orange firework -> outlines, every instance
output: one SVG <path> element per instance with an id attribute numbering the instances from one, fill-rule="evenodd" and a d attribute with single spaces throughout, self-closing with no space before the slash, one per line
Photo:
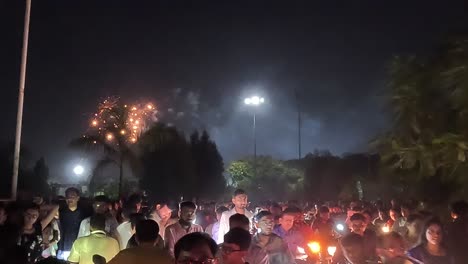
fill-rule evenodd
<path id="1" fill-rule="evenodd" d="M 125 104 L 118 98 L 113 97 L 105 99 L 102 103 L 99 104 L 97 113 L 95 113 L 90 121 L 90 129 L 106 139 L 108 141 L 117 143 L 122 142 L 135 143 L 144 131 L 145 132 L 150 126 L 150 125 L 157 121 L 156 115 L 157 113 L 156 107 L 151 103 L 144 102 L 146 103 Z"/>

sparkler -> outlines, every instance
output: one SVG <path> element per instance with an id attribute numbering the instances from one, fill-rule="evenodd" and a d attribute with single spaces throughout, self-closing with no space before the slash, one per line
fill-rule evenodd
<path id="1" fill-rule="evenodd" d="M 97 112 L 92 117 L 90 121 L 90 130 L 95 132 L 99 135 L 104 137 L 109 142 L 114 141 L 118 144 L 120 142 L 136 143 L 141 134 L 147 130 L 150 126 L 152 124 L 157 121 L 156 115 L 157 113 L 156 107 L 151 103 L 147 103 L 123 104 L 119 98 L 108 98 L 99 104 Z"/>

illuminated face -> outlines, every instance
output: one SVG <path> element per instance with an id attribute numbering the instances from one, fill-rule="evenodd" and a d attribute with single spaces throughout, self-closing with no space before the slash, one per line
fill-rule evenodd
<path id="1" fill-rule="evenodd" d="M 66 198 L 67 205 L 70 207 L 76 207 L 78 203 L 80 197 L 79 196 L 79 195 L 74 192 L 71 192 L 67 193 L 65 198 Z"/>
<path id="2" fill-rule="evenodd" d="M 426 231 L 426 238 L 428 242 L 429 243 L 435 245 L 440 245 L 440 244 L 442 241 L 443 236 L 441 226 L 440 226 L 436 224 L 433 224 L 429 226 L 429 227 Z"/>
<path id="3" fill-rule="evenodd" d="M 186 207 L 182 207 L 180 211 L 180 217 L 183 221 L 188 222 L 193 222 L 195 220 L 196 214 L 195 215 L 196 209 Z"/>
<path id="4" fill-rule="evenodd" d="M 390 210 L 389 214 L 390 218 L 394 221 L 396 221 L 399 216 L 399 214 L 394 210 Z"/>
<path id="5" fill-rule="evenodd" d="M 268 235 L 272 234 L 274 225 L 274 219 L 272 215 L 269 215 L 262 217 L 257 224 L 257 228 L 258 228 L 260 233 L 264 235 Z"/>
<path id="6" fill-rule="evenodd" d="M 360 235 L 363 236 L 367 226 L 365 222 L 360 220 L 354 220 L 356 221 L 352 221 L 350 227 L 352 232 Z"/>
<path id="7" fill-rule="evenodd" d="M 37 220 L 39 216 L 39 211 L 35 209 L 29 209 L 25 211 L 24 216 L 24 221 L 25 225 L 29 226 L 34 224 Z"/>
<path id="8" fill-rule="evenodd" d="M 407 218 L 409 216 L 410 212 L 410 210 L 406 208 L 402 208 L 401 211 L 401 215 L 405 218 Z"/>
<path id="9" fill-rule="evenodd" d="M 294 224 L 294 219 L 295 219 L 294 215 L 293 215 L 285 214 L 287 215 L 283 215 L 279 220 L 279 224 L 280 223 L 282 228 L 286 231 L 290 230 L 293 226 Z"/>
<path id="10" fill-rule="evenodd" d="M 247 207 L 248 203 L 248 196 L 245 194 L 241 194 L 234 197 L 233 196 L 232 202 L 238 210 L 239 209 L 245 209 Z"/>
<path id="11" fill-rule="evenodd" d="M 170 219 L 172 214 L 172 210 L 166 205 L 162 206 L 162 207 L 158 205 L 157 213 L 162 220 L 165 221 L 169 220 Z"/>

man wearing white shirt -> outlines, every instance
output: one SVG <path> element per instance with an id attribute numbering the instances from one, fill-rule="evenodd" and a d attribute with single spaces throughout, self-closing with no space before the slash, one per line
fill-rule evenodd
<path id="1" fill-rule="evenodd" d="M 224 235 L 230 230 L 229 223 L 229 219 L 232 215 L 237 214 L 241 214 L 246 216 L 249 220 L 251 225 L 252 222 L 253 214 L 246 209 L 248 204 L 248 195 L 244 190 L 238 189 L 234 193 L 232 200 L 233 205 L 234 203 L 234 208 L 230 210 L 223 213 L 220 220 L 220 224 L 218 234 L 216 241 L 218 243 L 222 243 L 224 240 Z"/>
<path id="2" fill-rule="evenodd" d="M 106 216 L 106 223 L 104 231 L 110 236 L 114 238 L 118 239 L 118 235 L 117 230 L 118 223 L 115 218 L 110 214 L 108 209 L 109 205 L 109 199 L 105 196 L 101 195 L 94 198 L 93 206 L 94 214 L 101 214 Z M 90 227 L 90 222 L 91 216 L 82 220 L 77 238 L 88 236 L 91 232 Z"/>

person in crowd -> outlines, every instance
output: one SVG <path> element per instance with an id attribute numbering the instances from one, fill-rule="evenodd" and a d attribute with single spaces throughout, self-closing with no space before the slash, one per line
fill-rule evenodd
<path id="1" fill-rule="evenodd" d="M 299 247 L 304 249 L 308 248 L 306 239 L 304 237 L 295 227 L 294 229 L 294 224 L 295 212 L 288 207 L 282 214 L 279 219 L 279 225 L 274 228 L 273 233 L 281 237 L 288 246 L 290 254 L 294 257 L 298 256 L 303 253 L 297 251 Z"/>
<path id="2" fill-rule="evenodd" d="M 392 227 L 392 231 L 397 232 L 401 235 L 404 236 L 405 236 L 408 230 L 407 229 L 406 224 L 408 216 L 411 214 L 412 210 L 411 206 L 408 204 L 406 203 L 402 205 L 400 210 L 401 214 L 400 217 L 396 218 L 394 223 Z"/>
<path id="3" fill-rule="evenodd" d="M 160 229 L 159 234 L 162 237 L 164 237 L 166 228 L 170 225 L 171 225 L 177 222 L 175 219 L 171 218 L 173 210 L 170 208 L 168 203 L 164 202 L 160 202 L 155 205 L 155 208 L 150 217 L 150 218 L 158 223 Z"/>
<path id="4" fill-rule="evenodd" d="M 341 248 L 346 262 L 341 262 L 339 263 L 354 264 L 363 264 L 367 263 L 365 254 L 364 245 L 364 239 L 362 236 L 355 233 L 350 233 L 343 237 L 340 242 Z"/>
<path id="5" fill-rule="evenodd" d="M 279 224 L 279 219 L 281 216 L 283 211 L 281 206 L 277 203 L 276 202 L 272 202 L 269 206 L 269 210 L 273 215 L 275 220 L 275 224 Z"/>
<path id="6" fill-rule="evenodd" d="M 61 239 L 59 243 L 59 259 L 67 259 L 74 241 L 75 241 L 78 235 L 81 222 L 84 218 L 84 214 L 78 205 L 80 198 L 80 193 L 78 189 L 71 187 L 73 188 L 68 188 L 65 192 L 66 206 L 60 209 L 60 219 L 61 235 Z"/>
<path id="7" fill-rule="evenodd" d="M 118 239 L 117 227 L 118 225 L 117 220 L 111 215 L 109 211 L 109 207 L 110 201 L 106 196 L 102 195 L 94 197 L 93 208 L 94 214 L 101 214 L 106 216 L 106 226 L 104 231 L 110 236 L 114 237 L 114 238 Z M 78 238 L 82 237 L 87 236 L 91 233 L 90 226 L 90 221 L 91 217 L 83 219 L 80 225 L 79 233 L 78 234 Z"/>
<path id="8" fill-rule="evenodd" d="M 283 264 L 294 263 L 294 259 L 290 253 L 288 246 L 284 240 L 277 235 L 273 233 L 274 223 L 274 219 L 272 214 L 268 211 L 261 211 L 254 217 L 255 223 L 257 230 L 257 234 L 253 237 L 252 241 L 251 252 L 254 256 L 258 252 L 265 251 L 268 256 L 269 263 L 274 264 Z"/>
<path id="9" fill-rule="evenodd" d="M 318 211 L 318 215 L 314 221 L 312 225 L 312 231 L 316 234 L 322 239 L 328 240 L 332 238 L 333 236 L 333 231 L 335 227 L 334 221 L 330 218 L 330 211 L 328 207 L 326 206 L 321 206 Z"/>
<path id="10" fill-rule="evenodd" d="M 129 239 L 133 236 L 132 229 L 130 220 L 130 216 L 137 213 L 137 208 L 133 206 L 129 206 L 131 207 L 125 207 L 123 208 L 122 217 L 124 221 L 119 225 L 117 227 L 118 239 L 120 247 L 121 250 L 125 249 L 127 246 Z"/>
<path id="11" fill-rule="evenodd" d="M 241 228 L 245 230 L 250 231 L 250 222 L 248 218 L 244 215 L 240 214 L 233 214 L 229 219 L 229 227 L 230 229 L 237 228 Z"/>
<path id="12" fill-rule="evenodd" d="M 218 259 L 216 258 L 218 250 L 218 246 L 214 240 L 207 234 L 198 232 L 188 234 L 180 239 L 175 245 L 174 250 L 174 254 L 176 263 L 184 264 L 195 263 L 210 264 L 214 264 L 218 263 Z"/>
<path id="13" fill-rule="evenodd" d="M 42 232 L 49 224 L 53 219 L 59 209 L 59 205 L 49 206 L 47 215 L 39 221 L 38 220 L 41 208 L 33 203 L 25 207 L 23 217 L 23 223 L 18 241 L 18 245 L 23 248 L 27 257 L 28 263 L 32 263 L 36 262 L 41 259 L 44 248 Z"/>
<path id="14" fill-rule="evenodd" d="M 218 235 L 220 223 L 219 221 L 220 221 L 222 213 L 223 213 L 230 210 L 227 207 L 221 206 L 220 207 L 216 209 L 216 217 L 217 221 L 215 223 L 208 225 L 205 231 L 207 233 L 218 243 L 222 243 L 217 241 L 218 239 Z"/>
<path id="15" fill-rule="evenodd" d="M 223 213 L 220 220 L 220 225 L 218 233 L 218 237 L 217 242 L 221 242 L 224 240 L 224 236 L 229 230 L 229 218 L 236 213 L 244 215 L 251 221 L 253 214 L 247 210 L 248 200 L 248 195 L 244 190 L 238 189 L 234 193 L 232 200 L 233 205 L 234 203 L 234 208 L 230 210 Z"/>
<path id="16" fill-rule="evenodd" d="M 351 223 L 351 232 L 359 235 L 363 237 L 364 239 L 364 252 L 367 259 L 371 259 L 371 258 L 375 257 L 376 253 L 377 240 L 377 236 L 375 232 L 371 230 L 367 229 L 367 222 L 365 216 L 361 214 L 358 213 L 353 215 L 350 219 Z"/>
<path id="17" fill-rule="evenodd" d="M 118 242 L 115 238 L 108 236 L 105 230 L 106 226 L 106 216 L 103 214 L 94 214 L 90 219 L 90 234 L 86 236 L 78 238 L 73 244 L 70 254 L 67 261 L 71 263 L 88 264 L 93 264 L 93 255 L 99 255 L 108 261 L 118 254 L 120 249 Z"/>
<path id="18" fill-rule="evenodd" d="M 147 264 L 157 263 L 160 264 L 168 264 L 172 263 L 171 257 L 165 252 L 159 249 L 155 246 L 157 242 L 159 234 L 159 227 L 157 223 L 153 220 L 148 219 L 146 220 L 142 220 L 136 224 L 136 239 L 138 246 L 122 250 L 112 259 L 107 264 L 130 264 L 128 263 Z"/>
<path id="19" fill-rule="evenodd" d="M 448 224 L 447 229 L 447 246 L 451 249 L 455 259 L 455 264 L 459 264 L 466 263 L 468 259 L 468 251 L 466 247 L 466 240 L 468 237 L 468 204 L 464 201 L 458 201 L 451 204 L 451 212 L 452 222 Z"/>
<path id="20" fill-rule="evenodd" d="M 412 214 L 408 216 L 406 223 L 407 233 L 403 236 L 406 242 L 406 246 L 405 247 L 406 249 L 410 249 L 418 245 L 422 231 L 424 223 L 424 219 L 421 215 L 417 214 Z"/>
<path id="21" fill-rule="evenodd" d="M 372 222 L 376 229 L 376 230 L 378 233 L 383 232 L 383 228 L 386 226 L 387 222 L 389 219 L 385 211 L 382 207 L 379 207 L 378 210 L 378 217 L 373 220 Z"/>
<path id="22" fill-rule="evenodd" d="M 252 238 L 249 232 L 241 228 L 233 228 L 225 235 L 224 242 L 220 247 L 221 251 L 222 261 L 223 264 L 243 264 L 247 262 L 250 263 L 260 263 L 254 258 L 250 260 L 249 257 L 258 257 L 256 256 L 249 256 L 248 254 Z M 266 256 L 266 254 L 263 255 Z"/>
<path id="23" fill-rule="evenodd" d="M 174 247 L 178 240 L 182 238 L 184 235 L 196 232 L 203 232 L 203 228 L 199 225 L 193 224 L 194 218 L 195 220 L 197 206 L 192 202 L 187 201 L 180 203 L 179 216 L 180 218 L 178 222 L 174 224 L 167 227 L 165 233 L 165 240 L 164 238 L 166 248 L 172 257 L 174 255 Z"/>
<path id="24" fill-rule="evenodd" d="M 139 213 L 135 213 L 137 214 L 132 214 L 130 217 L 130 221 L 133 235 L 132 236 L 129 240 L 127 244 L 126 248 L 130 248 L 137 247 L 138 243 L 136 239 L 136 227 L 138 223 L 144 220 L 146 220 L 146 218 L 143 214 Z M 155 247 L 161 250 L 165 249 L 164 248 L 164 241 L 162 237 L 158 234 L 158 238 Z"/>
<path id="25" fill-rule="evenodd" d="M 387 222 L 387 226 L 391 229 L 392 229 L 394 224 L 400 217 L 400 210 L 397 208 L 391 208 L 389 211 L 389 220 Z"/>
<path id="26" fill-rule="evenodd" d="M 141 195 L 136 193 L 134 193 L 128 197 L 124 204 L 124 207 L 129 208 L 130 208 L 136 212 L 134 213 L 138 213 L 141 211 L 143 199 Z"/>
<path id="27" fill-rule="evenodd" d="M 448 248 L 445 246 L 444 239 L 444 230 L 442 224 L 438 218 L 430 218 L 426 223 L 423 229 L 421 236 L 421 243 L 414 248 L 408 251 L 408 255 L 416 260 L 407 260 L 404 264 L 418 264 L 421 262 L 425 264 L 453 264 L 455 260 L 451 255 Z M 465 261 L 466 264 L 466 258 Z"/>
<path id="28" fill-rule="evenodd" d="M 366 221 L 366 228 L 367 230 L 371 230 L 375 232 L 377 232 L 376 226 L 373 225 L 372 219 L 372 215 L 371 211 L 366 209 L 367 210 L 363 210 L 361 214 L 365 217 Z"/>
<path id="29" fill-rule="evenodd" d="M 57 257 L 58 243 L 60 240 L 59 214 L 57 210 L 56 214 L 52 220 L 49 224 L 43 231 L 44 250 L 42 254 L 43 258 L 53 257 Z"/>

